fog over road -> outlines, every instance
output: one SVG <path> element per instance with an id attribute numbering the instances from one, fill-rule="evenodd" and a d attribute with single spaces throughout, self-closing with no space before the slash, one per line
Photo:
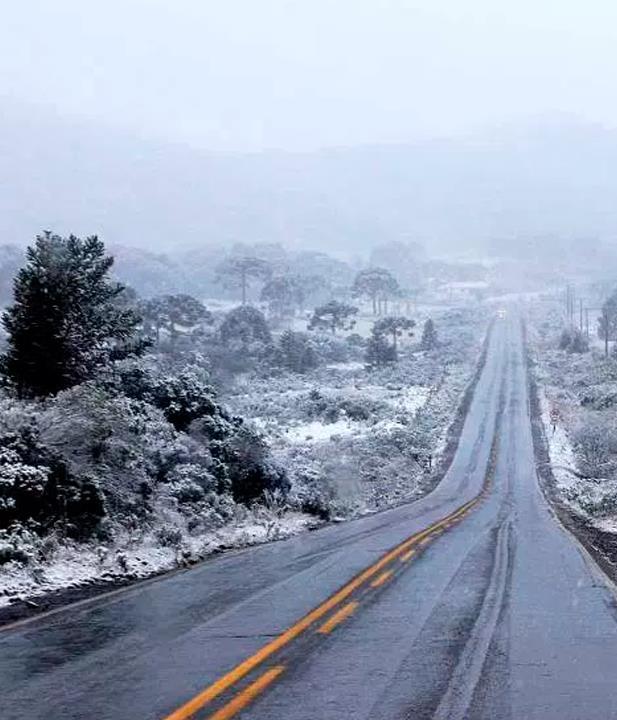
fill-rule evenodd
<path id="1" fill-rule="evenodd" d="M 10 628 L 0 633 L 0 716 L 5 720 L 53 720 L 125 718 L 156 720 L 196 717 L 307 720 L 430 718 L 602 720 L 617 716 L 617 614 L 613 595 L 574 541 L 555 520 L 540 491 L 535 474 L 521 324 L 514 311 L 495 322 L 486 359 L 451 468 L 441 484 L 421 501 L 356 521 L 333 526 L 289 540 L 221 556 L 194 569 L 91 603 Z"/>

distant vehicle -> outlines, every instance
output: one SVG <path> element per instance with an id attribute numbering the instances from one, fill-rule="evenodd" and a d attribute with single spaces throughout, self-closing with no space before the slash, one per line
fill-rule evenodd
<path id="1" fill-rule="evenodd" d="M 497 311 L 497 317 L 501 319 L 505 318 L 507 313 L 506 314 L 506 310 L 502 308 Z"/>

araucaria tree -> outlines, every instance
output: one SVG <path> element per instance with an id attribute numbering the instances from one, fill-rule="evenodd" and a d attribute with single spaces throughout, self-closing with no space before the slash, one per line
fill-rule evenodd
<path id="1" fill-rule="evenodd" d="M 26 265 L 19 271 L 14 284 L 14 303 L 3 313 L 2 322 L 7 333 L 8 349 L 1 359 L 1 368 L 7 382 L 23 397 L 49 396 L 91 378 L 112 359 L 134 352 L 132 341 L 139 319 L 133 310 L 118 301 L 124 287 L 108 278 L 114 259 L 105 254 L 104 244 L 95 235 L 82 240 L 72 235 L 66 239 L 46 231 L 26 252 Z"/>
<path id="2" fill-rule="evenodd" d="M 372 366 L 379 366 L 398 361 L 398 352 L 397 348 L 398 340 L 405 332 L 411 337 L 415 321 L 404 317 L 388 316 L 375 322 L 367 346 L 365 357 L 366 362 Z"/>
<path id="3" fill-rule="evenodd" d="M 272 270 L 271 264 L 260 258 L 249 256 L 241 256 L 231 255 L 220 264 L 217 269 L 217 279 L 225 285 L 233 287 L 240 287 L 242 303 L 245 306 L 247 298 L 247 290 L 252 283 L 259 280 L 265 281 L 270 277 Z"/>
<path id="4" fill-rule="evenodd" d="M 139 306 L 144 325 L 146 331 L 153 331 L 157 341 L 159 341 L 161 328 L 166 328 L 173 342 L 177 336 L 179 327 L 192 327 L 199 323 L 212 324 L 214 319 L 212 315 L 200 301 L 187 294 L 158 296 L 144 301 Z"/>
<path id="5" fill-rule="evenodd" d="M 396 280 L 388 270 L 381 268 L 369 268 L 358 273 L 354 281 L 352 288 L 352 293 L 354 297 L 367 297 L 372 301 L 373 315 L 381 314 L 382 301 L 387 310 L 387 300 L 398 295 L 400 291 L 399 286 Z"/>
<path id="6" fill-rule="evenodd" d="M 270 312 L 273 317 L 280 320 L 286 317 L 293 317 L 296 307 L 301 306 L 304 299 L 303 288 L 294 276 L 279 276 L 271 279 L 263 286 L 260 296 L 261 300 L 268 303 Z"/>
<path id="7" fill-rule="evenodd" d="M 416 326 L 414 321 L 405 317 L 395 316 L 388 316 L 375 322 L 372 330 L 373 334 L 389 336 L 391 338 L 393 347 L 396 354 L 397 346 L 397 341 L 406 331 L 409 336 L 413 335 L 412 329 Z"/>
<path id="8" fill-rule="evenodd" d="M 355 317 L 358 312 L 358 308 L 335 300 L 333 300 L 315 309 L 308 326 L 309 330 L 318 329 L 324 329 L 329 330 L 334 335 L 338 329 L 345 331 L 353 329 L 356 323 Z"/>

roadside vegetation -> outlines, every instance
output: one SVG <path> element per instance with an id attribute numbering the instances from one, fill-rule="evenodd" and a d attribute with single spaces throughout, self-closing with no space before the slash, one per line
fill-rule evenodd
<path id="1" fill-rule="evenodd" d="M 541 409 L 557 496 L 582 518 L 602 530 L 617 533 L 617 353 L 614 348 L 613 313 L 608 311 L 613 301 L 609 298 L 606 312 L 601 307 L 595 326 L 591 325 L 589 334 L 565 323 L 561 306 L 557 300 L 534 304 L 530 309 L 529 336 L 536 377 L 539 382 Z"/>
<path id="2" fill-rule="evenodd" d="M 354 273 L 322 254 L 298 267 L 284 263 L 274 248 L 238 248 L 217 264 L 216 278 L 224 297 L 206 301 L 167 286 L 164 293 L 143 295 L 114 279 L 114 260 L 97 237 L 82 239 L 45 233 L 30 247 L 14 279 L 13 294 L 2 319 L 6 335 L 0 365 L 3 386 L 0 398 L 0 603 L 81 583 L 136 577 L 194 562 L 217 550 L 280 538 L 329 520 L 348 518 L 420 496 L 435 484 L 448 429 L 465 388 L 473 374 L 485 328 L 483 313 L 477 309 L 417 305 L 411 318 L 409 296 L 387 268 L 367 268 Z M 223 301 L 227 292 L 238 297 L 234 302 Z"/>

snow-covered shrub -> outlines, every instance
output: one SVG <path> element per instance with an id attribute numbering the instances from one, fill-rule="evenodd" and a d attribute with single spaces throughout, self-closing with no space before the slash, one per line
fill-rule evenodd
<path id="1" fill-rule="evenodd" d="M 10 563 L 33 566 L 51 554 L 50 549 L 40 535 L 40 529 L 35 522 L 30 521 L 26 523 L 14 522 L 6 529 L 0 529 L 0 566 Z M 51 537 L 55 537 L 52 532 Z"/>
<path id="2" fill-rule="evenodd" d="M 596 482 L 580 479 L 568 486 L 561 488 L 561 493 L 565 500 L 579 509 L 591 518 L 599 518 L 617 515 L 617 483 L 613 481 L 606 481 Z"/>
<path id="3" fill-rule="evenodd" d="M 372 333 L 367 343 L 364 360 L 370 367 L 379 367 L 387 364 L 396 362 L 397 358 L 397 352 L 395 347 L 387 341 L 384 335 L 380 333 Z"/>
<path id="4" fill-rule="evenodd" d="M 172 525 L 164 525 L 156 531 L 156 536 L 159 543 L 164 547 L 178 548 L 182 545 L 183 537 L 182 531 L 179 528 Z"/>
<path id="5" fill-rule="evenodd" d="M 291 487 L 284 471 L 273 463 L 271 459 L 269 449 L 262 437 L 246 426 L 240 426 L 237 431 L 230 439 L 227 461 L 231 483 L 232 494 L 236 502 L 250 503 L 263 497 L 264 493 L 277 491 L 286 494 Z"/>
<path id="6" fill-rule="evenodd" d="M 104 495 L 108 511 L 141 514 L 148 511 L 147 500 L 158 474 L 163 472 L 161 455 L 171 451 L 177 434 L 159 410 L 145 402 L 115 395 L 93 384 L 85 384 L 63 392 L 47 404 L 40 417 L 41 437 L 45 444 L 61 456 L 74 476 L 88 478 L 92 486 L 99 486 Z"/>
<path id="7" fill-rule="evenodd" d="M 582 419 L 573 432 L 572 440 L 581 472 L 590 477 L 599 478 L 606 478 L 617 470 L 617 429 L 614 422 L 608 423 L 607 418 L 590 415 Z"/>
<path id="8" fill-rule="evenodd" d="M 215 414 L 219 409 L 216 402 L 216 391 L 207 381 L 206 375 L 203 369 L 195 366 L 186 366 L 176 373 L 172 374 L 158 372 L 156 368 L 142 363 L 133 362 L 123 367 L 120 375 L 121 389 L 128 397 L 151 404 L 161 410 L 169 422 L 179 431 L 186 430 L 192 421 L 202 416 Z"/>
<path id="9" fill-rule="evenodd" d="M 70 535 L 80 537 L 91 533 L 104 513 L 102 497 L 97 486 L 90 478 L 74 475 L 59 454 L 43 444 L 35 419 L 31 415 L 22 426 L 12 422 L 14 431 L 0 436 L 0 528 L 6 527 L 13 521 L 36 520 L 42 530 L 51 527 L 57 520 L 62 520 L 65 532 Z"/>
<path id="10" fill-rule="evenodd" d="M 317 366 L 318 359 L 310 337 L 307 333 L 294 332 L 289 329 L 281 334 L 274 353 L 274 362 L 288 370 L 299 373 L 305 373 Z"/>
<path id="11" fill-rule="evenodd" d="M 318 418 L 330 423 L 335 422 L 343 415 L 353 421 L 365 421 L 370 419 L 386 407 L 382 400 L 375 399 L 365 393 L 351 389 L 345 389 L 337 392 L 333 391 L 321 391 L 313 388 L 303 400 L 303 406 L 309 418 Z"/>
<path id="12" fill-rule="evenodd" d="M 589 351 L 589 344 L 587 338 L 581 331 L 576 329 L 564 328 L 560 336 L 558 345 L 559 349 L 564 350 L 570 353 L 584 353 Z"/>
<path id="13" fill-rule="evenodd" d="M 350 358 L 351 346 L 345 339 L 322 333 L 315 333 L 312 338 L 315 351 L 320 360 L 324 362 L 347 362 Z"/>
<path id="14" fill-rule="evenodd" d="M 210 471 L 204 467 L 190 463 L 176 465 L 168 475 L 166 479 L 169 494 L 177 499 L 179 503 L 197 503 L 205 499 L 207 493 L 211 493 L 215 491 L 218 485 L 218 481 Z"/>
<path id="15" fill-rule="evenodd" d="M 349 347 L 359 357 L 362 351 L 366 346 L 367 340 L 363 336 L 358 333 L 351 333 L 345 337 L 345 341 Z"/>
<path id="16" fill-rule="evenodd" d="M 324 475 L 323 469 L 312 465 L 304 465 L 295 469 L 291 502 L 302 511 L 326 520 L 331 519 L 336 500 L 336 494 L 332 485 Z"/>
<path id="17" fill-rule="evenodd" d="M 208 349 L 208 354 L 212 361 L 213 365 L 230 373 L 244 372 L 254 368 L 271 356 L 272 352 L 272 340 L 270 330 L 264 315 L 258 309 L 248 305 L 244 305 L 235 308 L 228 313 L 219 327 L 218 336 L 218 342 L 212 343 Z"/>
<path id="18" fill-rule="evenodd" d="M 617 405 L 617 389 L 614 382 L 586 386 L 582 386 L 578 393 L 581 405 L 589 409 L 596 410 L 603 410 L 611 408 Z"/>

